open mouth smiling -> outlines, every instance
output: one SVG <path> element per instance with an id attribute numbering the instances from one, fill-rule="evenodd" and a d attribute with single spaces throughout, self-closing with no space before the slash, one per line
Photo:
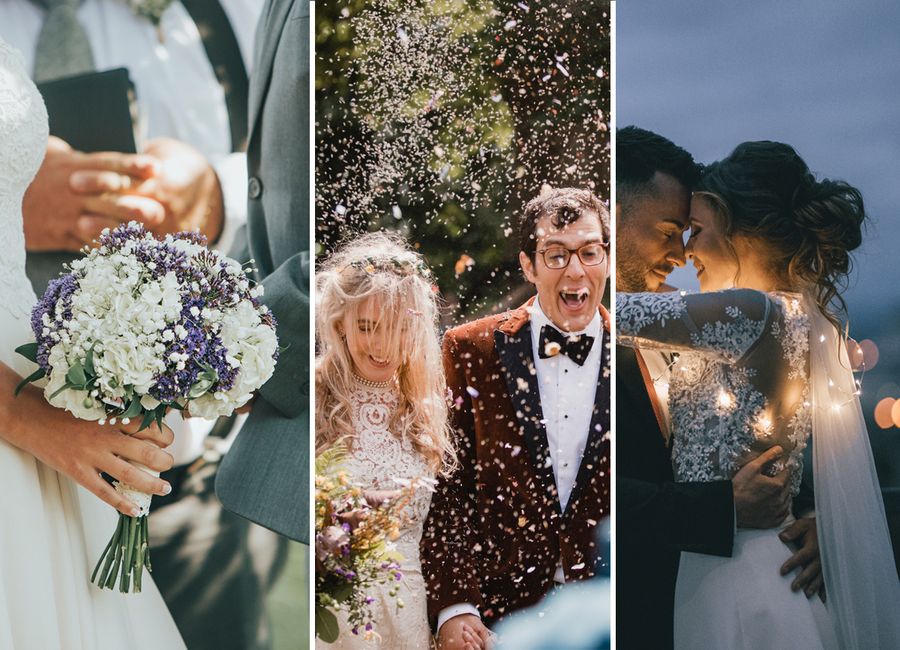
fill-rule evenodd
<path id="1" fill-rule="evenodd" d="M 581 288 L 579 289 L 559 291 L 559 295 L 564 305 L 569 309 L 574 310 L 578 310 L 584 307 L 590 294 L 589 288 Z"/>

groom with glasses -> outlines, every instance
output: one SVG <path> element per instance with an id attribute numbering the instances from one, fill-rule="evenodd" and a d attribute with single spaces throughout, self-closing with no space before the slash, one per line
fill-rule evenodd
<path id="1" fill-rule="evenodd" d="M 609 274 L 609 212 L 605 205 L 586 189 L 547 189 L 526 205 L 520 223 L 520 264 L 526 279 L 536 287 L 537 295 L 520 308 L 448 330 L 444 340 L 444 366 L 454 401 L 452 415 L 460 466 L 452 476 L 444 480 L 434 495 L 422 544 L 423 570 L 428 587 L 428 610 L 441 649 L 466 648 L 466 640 L 486 647 L 490 640 L 489 627 L 506 615 L 537 602 L 556 586 L 592 577 L 600 560 L 595 529 L 609 513 L 610 346 L 608 313 L 600 304 Z"/>

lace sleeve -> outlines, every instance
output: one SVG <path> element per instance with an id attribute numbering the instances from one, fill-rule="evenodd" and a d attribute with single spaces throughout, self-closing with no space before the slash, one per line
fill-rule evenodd
<path id="1" fill-rule="evenodd" d="M 772 302 L 765 293 L 744 289 L 735 289 L 726 291 L 694 294 L 683 292 L 657 293 L 618 293 L 616 297 L 616 314 L 617 342 L 632 347 L 637 347 L 699 352 L 728 363 L 736 363 L 755 347 L 765 329 L 772 312 Z"/>

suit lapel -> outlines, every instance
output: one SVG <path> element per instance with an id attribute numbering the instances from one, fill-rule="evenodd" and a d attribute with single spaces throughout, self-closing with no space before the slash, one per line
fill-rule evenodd
<path id="1" fill-rule="evenodd" d="M 610 382 L 610 357 L 611 353 L 610 334 L 606 331 L 603 338 L 600 369 L 597 380 L 597 386 L 589 432 L 576 480 L 567 503 L 567 511 L 577 500 L 584 489 L 599 472 L 604 450 L 609 448 L 609 444 L 604 444 L 609 438 L 607 437 L 610 432 L 610 403 L 611 399 Z"/>
<path id="2" fill-rule="evenodd" d="M 637 350 L 623 346 L 617 346 L 617 390 L 625 389 L 630 395 L 634 403 L 642 406 L 642 411 L 653 413 L 659 439 L 666 445 L 661 423 L 661 415 L 655 406 L 650 391 L 653 382 L 648 383 L 642 372 L 637 356 Z M 631 414 L 631 417 L 637 417 L 637 414 Z"/>
<path id="3" fill-rule="evenodd" d="M 548 497 L 558 504 L 558 494 L 552 467 L 540 399 L 540 395 L 533 357 L 530 322 L 526 320 L 519 328 L 514 321 L 511 327 L 505 326 L 495 331 L 495 345 L 498 352 L 512 405 L 523 433 L 524 442 L 536 474 Z"/>
<path id="4" fill-rule="evenodd" d="M 249 119 L 250 131 L 248 142 L 252 139 L 258 126 L 260 109 L 267 93 L 272 74 L 275 56 L 286 21 L 295 0 L 268 0 L 263 11 L 263 16 L 258 25 L 255 38 L 257 45 L 253 71 L 250 79 L 249 98 Z"/>

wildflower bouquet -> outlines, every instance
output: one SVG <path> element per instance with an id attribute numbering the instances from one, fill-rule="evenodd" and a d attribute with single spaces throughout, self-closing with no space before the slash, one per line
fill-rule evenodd
<path id="1" fill-rule="evenodd" d="M 112 423 L 140 418 L 141 428 L 161 422 L 169 409 L 189 409 L 192 415 L 211 418 L 228 415 L 244 404 L 273 373 L 278 351 L 274 317 L 258 300 L 263 287 L 252 285 L 240 264 L 205 247 L 205 238 L 196 233 L 180 233 L 157 239 L 134 221 L 102 234 L 97 247 L 71 264 L 68 273 L 53 281 L 33 310 L 31 324 L 37 341 L 16 349 L 40 367 L 19 386 L 47 377 L 44 393 L 50 404 L 65 409 L 78 418 Z M 116 482 L 115 489 L 136 503 L 141 511 L 137 517 L 120 515 L 117 528 L 91 577 L 100 587 L 113 588 L 118 580 L 120 592 L 140 591 L 143 567 L 150 569 L 147 518 L 151 497 Z"/>
<path id="2" fill-rule="evenodd" d="M 348 614 L 348 621 L 354 634 L 362 634 L 367 638 L 377 637 L 369 606 L 373 600 L 367 593 L 372 585 L 391 584 L 389 596 L 396 599 L 399 608 L 404 605 L 397 596 L 399 582 L 402 578 L 399 562 L 404 558 L 394 549 L 392 541 L 398 537 L 403 520 L 403 510 L 408 505 L 418 486 L 413 482 L 404 482 L 396 497 L 375 506 L 368 502 L 362 488 L 352 484 L 341 466 L 347 452 L 338 446 L 319 455 L 316 460 L 315 534 L 316 584 L 315 620 L 316 636 L 330 644 L 338 638 L 339 630 L 335 612 L 343 608 Z"/>

